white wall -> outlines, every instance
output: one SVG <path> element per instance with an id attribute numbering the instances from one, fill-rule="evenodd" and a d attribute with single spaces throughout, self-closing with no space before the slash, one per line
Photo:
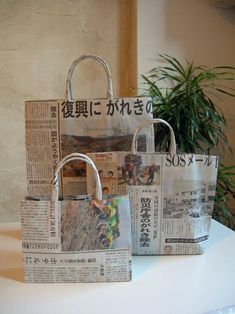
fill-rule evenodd
<path id="1" fill-rule="evenodd" d="M 137 51 L 138 59 L 137 69 L 138 75 L 145 73 L 156 65 L 159 53 L 166 53 L 176 57 L 182 61 L 186 59 L 195 63 L 210 66 L 228 65 L 235 66 L 235 7 L 227 9 L 217 7 L 214 0 L 137 0 Z M 223 111 L 228 123 L 228 130 L 227 135 L 235 153 L 235 99 L 223 96 L 218 105 Z M 227 153 L 224 157 L 224 161 L 229 164 L 235 164 L 234 154 L 232 155 Z M 139 87 L 141 81 L 139 78 Z"/>

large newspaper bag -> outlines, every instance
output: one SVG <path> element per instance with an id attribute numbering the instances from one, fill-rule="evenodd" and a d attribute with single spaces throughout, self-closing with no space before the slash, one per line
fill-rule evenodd
<path id="1" fill-rule="evenodd" d="M 166 121 L 159 119 L 153 119 L 145 122 L 138 127 L 134 135 L 131 152 L 108 152 L 88 154 L 96 165 L 101 177 L 102 188 L 104 193 L 128 193 L 130 197 L 132 220 L 132 234 L 133 254 L 142 255 L 186 254 L 200 254 L 204 251 L 206 242 L 209 236 L 209 231 L 212 215 L 216 185 L 218 162 L 218 157 L 206 155 L 186 154 L 177 154 L 174 132 L 170 125 Z M 136 138 L 139 130 L 153 123 L 162 123 L 169 127 L 171 134 L 171 145 L 168 153 L 145 153 L 136 152 Z M 88 191 L 92 189 L 92 178 L 88 173 Z"/>
<path id="2" fill-rule="evenodd" d="M 51 193 L 51 182 L 53 175 L 55 169 L 60 160 L 70 153 L 79 152 L 86 154 L 87 152 L 110 151 L 130 151 L 132 139 L 135 128 L 143 121 L 152 117 L 152 102 L 150 98 L 118 98 L 113 96 L 112 80 L 109 68 L 106 62 L 100 57 L 93 55 L 83 55 L 73 62 L 68 72 L 66 84 L 66 94 L 65 99 L 30 101 L 26 101 L 25 105 L 26 151 L 27 181 L 27 196 L 49 196 Z M 91 59 L 100 63 L 104 69 L 107 77 L 108 86 L 107 91 L 107 98 L 73 99 L 71 81 L 75 69 L 78 64 L 87 59 Z M 81 161 L 77 161 L 67 170 L 63 171 L 61 189 L 63 195 L 73 195 L 79 191 L 82 195 L 86 193 L 86 176 L 85 163 Z M 142 152 L 153 148 L 152 133 L 152 128 L 144 131 L 138 139 L 139 148 Z"/>
<path id="3" fill-rule="evenodd" d="M 26 198 L 21 204 L 22 242 L 25 282 L 34 283 L 77 282 L 131 281 L 131 222 L 129 202 L 129 196 L 107 196 L 103 198 L 98 172 L 93 162 L 83 154 L 74 153 L 69 155 L 60 162 L 55 172 L 51 198 L 43 197 Z M 58 197 L 58 174 L 63 166 L 69 167 L 70 161 L 81 160 L 89 164 L 96 181 L 94 197 L 85 196 L 75 197 Z"/>

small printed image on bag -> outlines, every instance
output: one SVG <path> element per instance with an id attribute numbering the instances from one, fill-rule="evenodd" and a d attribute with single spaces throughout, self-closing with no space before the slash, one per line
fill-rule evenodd
<path id="1" fill-rule="evenodd" d="M 209 236 L 209 230 L 212 216 L 216 186 L 218 163 L 218 157 L 209 155 L 183 154 L 177 154 L 174 132 L 170 125 L 162 119 L 150 119 L 141 124 L 134 133 L 131 152 L 112 152 L 92 153 L 88 154 L 97 166 L 98 171 L 102 173 L 101 180 L 102 188 L 107 187 L 111 193 L 121 193 L 130 195 L 130 201 L 132 220 L 132 244 L 133 254 L 141 255 L 202 254 Z M 171 137 L 171 143 L 168 153 L 145 153 L 136 151 L 136 138 L 139 131 L 143 128 L 154 123 L 163 123 L 170 129 Z M 93 181 L 89 170 L 88 175 L 88 192 L 92 191 Z"/>
<path id="2" fill-rule="evenodd" d="M 61 208 L 61 247 L 62 251 L 74 251 L 89 250 L 110 249 L 116 247 L 120 236 L 119 225 L 118 200 L 114 198 L 109 198 L 100 202 L 96 200 L 86 201 L 88 202 L 80 201 L 76 202 L 72 201 L 63 202 Z M 78 212 L 78 202 L 80 206 Z"/>
<path id="3" fill-rule="evenodd" d="M 128 196 L 108 195 L 102 196 L 101 184 L 98 172 L 93 162 L 86 155 L 75 153 L 67 156 L 61 161 L 55 172 L 51 200 L 43 198 L 35 198 L 27 199 L 21 203 L 22 240 L 25 280 L 27 282 L 94 282 L 117 281 L 131 281 L 131 222 Z M 58 197 L 59 186 L 58 173 L 65 164 L 69 164 L 76 160 L 80 160 L 88 164 L 95 178 L 95 191 L 94 196 Z"/>
<path id="4" fill-rule="evenodd" d="M 130 151 L 134 131 L 137 126 L 146 119 L 152 117 L 152 100 L 148 97 L 115 97 L 113 94 L 113 85 L 110 70 L 108 65 L 101 57 L 94 55 L 82 55 L 78 59 L 74 60 L 69 69 L 66 82 L 65 95 L 64 99 L 44 100 L 34 100 L 25 102 L 25 133 L 26 155 L 27 185 L 27 196 L 51 196 L 51 181 L 53 177 L 55 169 L 60 160 L 69 154 L 77 152 L 83 153 L 104 151 Z M 72 78 L 76 67 L 87 60 L 91 60 L 96 62 L 101 65 L 107 78 L 107 92 L 105 98 L 74 98 L 72 92 Z M 61 174 L 61 194 L 65 195 L 86 194 L 86 165 L 82 160 L 78 160 L 70 165 L 66 165 Z M 138 149 L 141 151 L 153 151 L 154 146 L 153 137 L 153 128 L 151 126 L 143 131 L 138 137 Z"/>

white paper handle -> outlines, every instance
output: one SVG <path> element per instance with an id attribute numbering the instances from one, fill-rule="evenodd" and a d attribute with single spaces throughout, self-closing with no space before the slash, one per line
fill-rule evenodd
<path id="1" fill-rule="evenodd" d="M 172 128 L 169 123 L 162 119 L 148 119 L 138 126 L 134 133 L 132 143 L 131 153 L 136 154 L 137 150 L 137 136 L 140 130 L 150 125 L 155 124 L 159 124 L 161 123 L 165 125 L 170 129 L 171 139 L 169 150 L 169 153 L 172 157 L 172 155 L 176 154 L 176 144 L 174 132 Z"/>
<path id="2" fill-rule="evenodd" d="M 58 199 L 59 181 L 58 179 L 59 173 L 63 166 L 69 162 L 70 162 L 74 160 L 80 160 L 85 162 L 90 165 L 94 173 L 95 177 L 95 198 L 99 200 L 102 200 L 102 191 L 100 179 L 97 168 L 96 167 L 93 161 L 87 156 L 83 154 L 79 153 L 73 153 L 69 155 L 68 155 L 61 160 L 57 167 L 55 171 L 53 182 L 52 193 L 52 201 L 56 201 Z"/>
<path id="3" fill-rule="evenodd" d="M 86 59 L 92 59 L 100 63 L 103 67 L 105 71 L 107 78 L 108 83 L 107 90 L 107 98 L 112 99 L 113 97 L 113 90 L 111 73 L 108 65 L 105 61 L 105 60 L 100 57 L 96 55 L 83 55 L 78 58 L 79 59 L 74 60 L 69 69 L 68 72 L 66 83 L 66 94 L 65 96 L 67 101 L 72 101 L 73 98 L 72 93 L 72 85 L 71 81 L 74 71 L 75 67 L 82 61 Z"/>

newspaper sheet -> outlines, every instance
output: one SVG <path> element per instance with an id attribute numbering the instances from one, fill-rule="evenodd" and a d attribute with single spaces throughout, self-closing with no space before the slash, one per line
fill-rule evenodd
<path id="1" fill-rule="evenodd" d="M 137 126 L 143 121 L 152 117 L 152 102 L 150 98 L 115 98 L 111 100 L 105 99 L 86 99 L 70 102 L 63 100 L 33 101 L 27 101 L 25 104 L 25 126 L 27 178 L 27 196 L 51 196 L 51 183 L 54 171 L 59 161 L 68 154 L 75 152 L 83 153 L 105 151 L 130 151 L 133 133 Z M 86 194 L 86 168 L 85 163 L 78 161 L 72 164 L 68 164 L 63 171 L 62 184 L 61 194 L 65 195 L 77 195 Z M 153 129 L 151 125 L 143 131 L 138 138 L 138 149 L 141 151 L 153 151 L 154 146 L 153 139 Z"/>
<path id="2" fill-rule="evenodd" d="M 124 152 L 109 152 L 105 153 L 92 153 L 87 155 L 92 158 L 101 174 L 101 180 L 103 193 L 121 193 L 130 195 L 130 199 L 132 219 L 132 243 L 133 254 L 148 255 L 169 254 L 200 254 L 204 252 L 206 241 L 209 236 L 209 231 L 213 208 L 214 199 L 216 187 L 218 160 L 217 156 L 195 155 L 191 154 L 170 156 L 165 154 L 152 154 L 142 153 L 135 155 Z M 88 191 L 92 193 L 93 183 L 93 179 L 88 169 Z"/>
<path id="3" fill-rule="evenodd" d="M 27 200 L 22 202 L 21 207 L 22 235 L 22 244 L 24 264 L 25 282 L 93 282 L 116 281 L 127 281 L 131 280 L 131 224 L 129 208 L 129 197 L 122 197 L 110 198 L 102 202 L 102 206 L 95 201 L 91 200 L 65 200 L 53 203 L 48 200 Z"/>

